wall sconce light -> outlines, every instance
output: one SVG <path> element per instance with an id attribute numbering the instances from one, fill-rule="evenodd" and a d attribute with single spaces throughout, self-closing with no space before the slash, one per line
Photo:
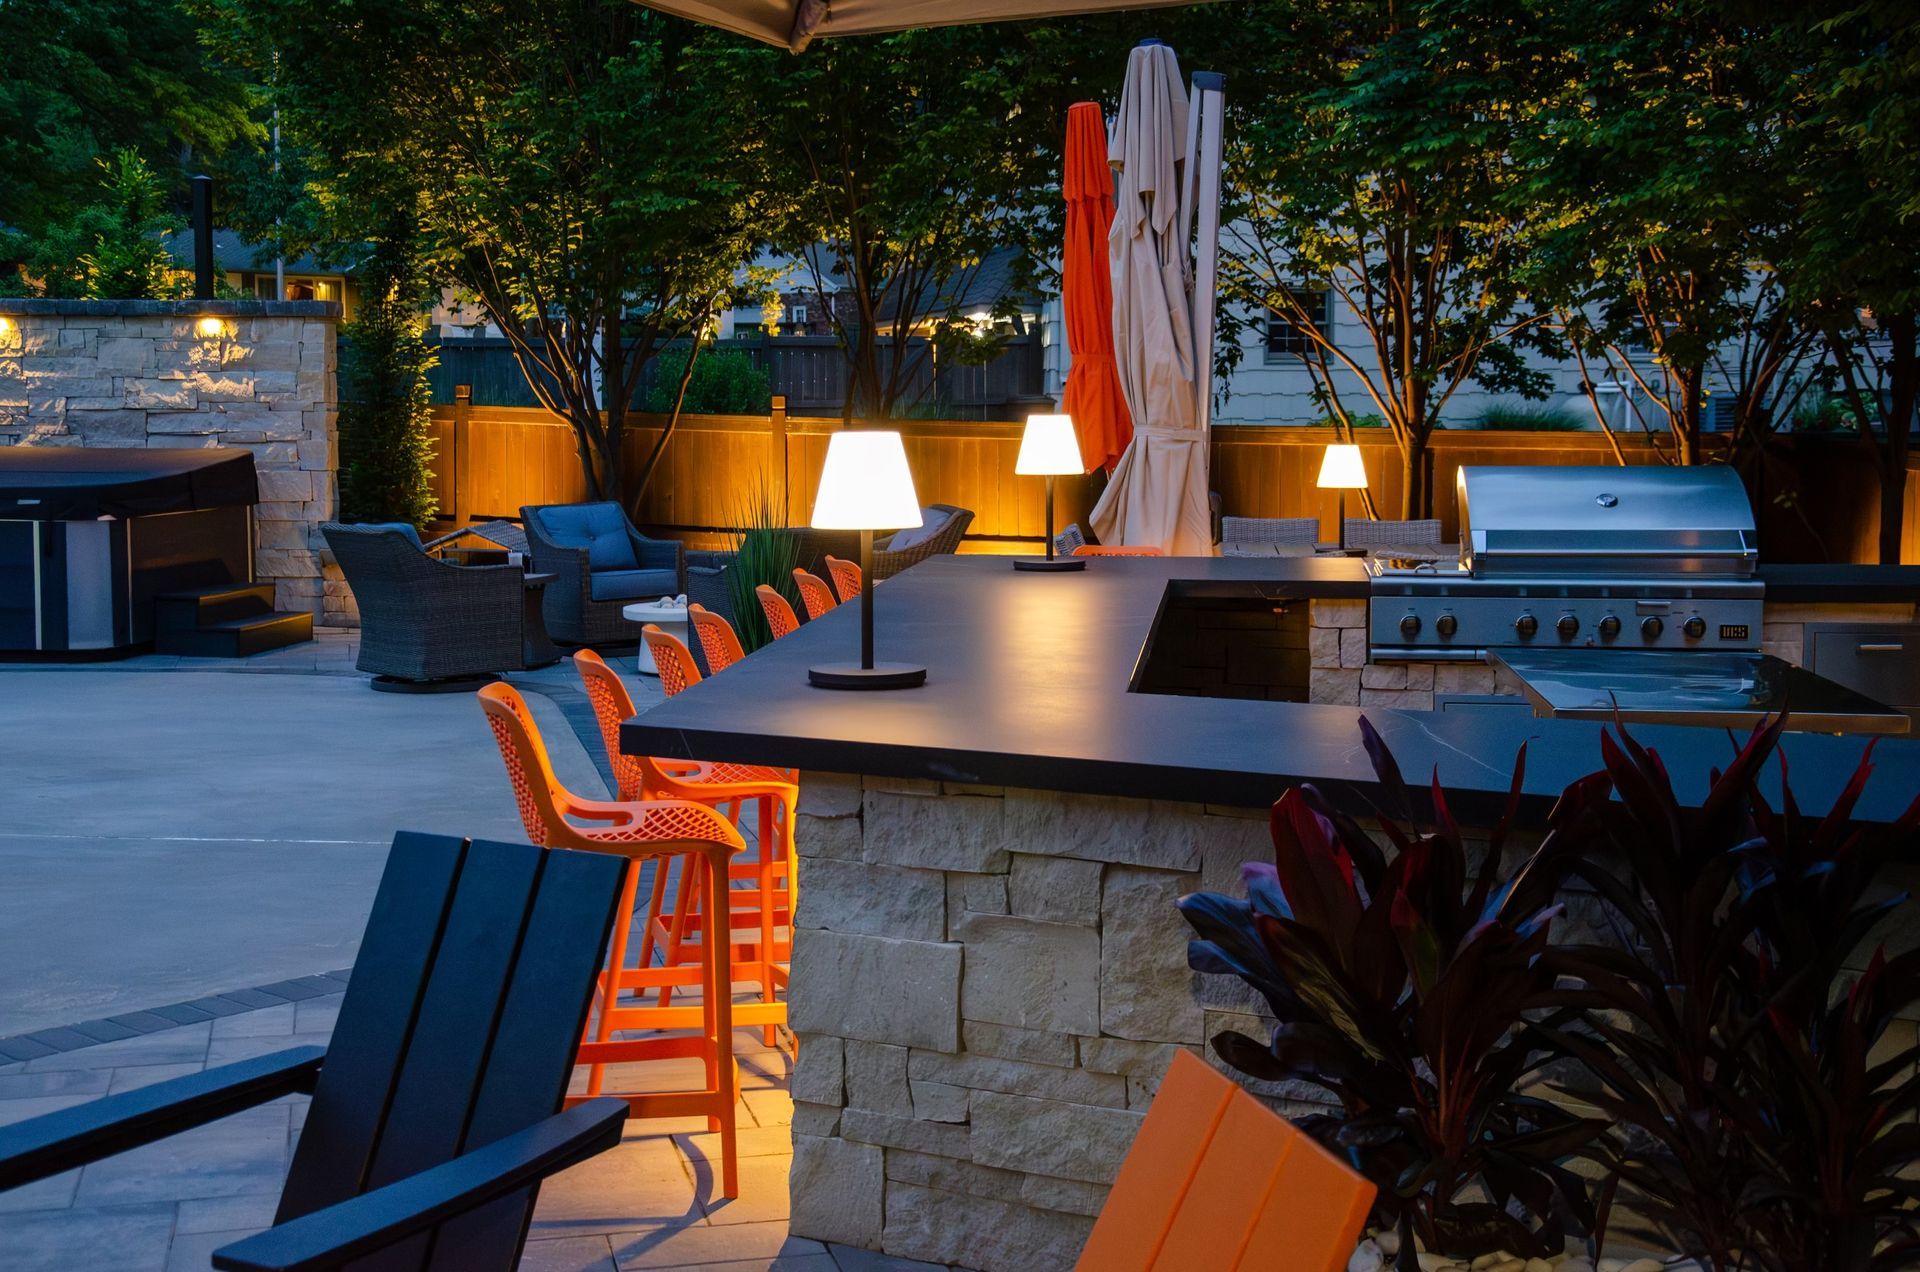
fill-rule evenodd
<path id="1" fill-rule="evenodd" d="M 1078 557 L 1056 557 L 1054 539 L 1054 496 L 1056 475 L 1076 475 L 1083 471 L 1083 463 L 1071 416 L 1063 414 L 1036 414 L 1028 416 L 1015 466 L 1015 475 L 1040 475 L 1045 477 L 1045 521 L 1046 549 L 1044 558 L 1015 558 L 1014 568 L 1020 570 L 1068 571 L 1085 569 L 1086 560 Z"/>
<path id="2" fill-rule="evenodd" d="M 11 317 L 0 315 L 0 338 L 10 337 L 16 331 L 17 327 L 15 322 Z"/>
<path id="3" fill-rule="evenodd" d="M 219 317 L 201 317 L 196 324 L 197 335 L 205 339 L 217 339 L 225 337 L 228 333 L 227 323 Z"/>
<path id="4" fill-rule="evenodd" d="M 809 682 L 818 687 L 840 689 L 887 689 L 919 686 L 925 682 L 926 668 L 899 662 L 876 663 L 874 654 L 873 597 L 878 589 L 872 575 L 873 530 L 918 527 L 924 522 L 899 431 L 843 430 L 832 434 L 810 521 L 813 528 L 860 531 L 859 565 L 864 583 L 860 594 L 861 656 L 859 664 L 841 663 L 810 667 Z"/>
<path id="5" fill-rule="evenodd" d="M 1360 446 L 1353 444 L 1329 444 L 1326 449 L 1316 484 L 1321 489 L 1336 489 L 1339 493 L 1338 516 L 1338 543 L 1341 554 L 1347 554 L 1345 523 L 1346 519 L 1346 492 L 1351 489 L 1365 489 L 1368 485 Z"/>

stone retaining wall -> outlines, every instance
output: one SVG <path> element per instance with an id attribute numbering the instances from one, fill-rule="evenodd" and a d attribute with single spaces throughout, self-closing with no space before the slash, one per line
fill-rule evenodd
<path id="1" fill-rule="evenodd" d="M 801 783 L 799 896 L 789 1004 L 801 1045 L 793 1079 L 795 1154 L 792 1175 L 792 1227 L 795 1234 L 995 1272 L 1071 1268 L 1175 1049 L 1207 1055 L 1204 1039 L 1234 1025 L 1263 1036 L 1252 993 L 1230 978 L 1196 976 L 1184 964 L 1188 930 L 1173 901 L 1198 887 L 1239 892 L 1238 865 L 1272 855 L 1264 811 L 809 773 Z"/>
<path id="2" fill-rule="evenodd" d="M 242 447 L 255 454 L 261 501 L 255 511 L 255 578 L 275 585 L 277 608 L 312 612 L 321 622 L 344 601 L 344 585 L 335 583 L 336 599 L 326 596 L 318 526 L 335 515 L 337 502 L 336 348 L 340 306 L 332 302 L 0 300 L 0 444 L 111 447 Z"/>

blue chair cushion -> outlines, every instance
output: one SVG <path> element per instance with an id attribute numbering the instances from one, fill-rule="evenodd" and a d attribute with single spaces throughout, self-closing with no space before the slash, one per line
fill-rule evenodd
<path id="1" fill-rule="evenodd" d="M 389 531 L 401 534 L 417 548 L 422 548 L 422 543 L 415 525 L 403 522 L 390 522 L 388 523 L 365 523 L 357 528 L 374 531 Z"/>
<path id="2" fill-rule="evenodd" d="M 609 502 L 554 506 L 543 509 L 540 514 L 543 528 L 551 539 L 562 546 L 587 549 L 591 572 L 634 570 L 638 564 L 628 532 L 628 522 L 619 505 Z"/>
<path id="3" fill-rule="evenodd" d="M 677 593 L 678 573 L 672 569 L 631 569 L 625 570 L 593 571 L 590 576 L 591 599 L 598 602 L 648 599 Z"/>

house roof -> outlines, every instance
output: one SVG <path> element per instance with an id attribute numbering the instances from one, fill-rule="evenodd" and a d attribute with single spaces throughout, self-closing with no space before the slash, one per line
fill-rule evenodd
<path id="1" fill-rule="evenodd" d="M 959 292 L 925 296 L 912 316 L 916 319 L 945 315 L 951 302 L 962 314 L 990 310 L 1005 299 L 1037 305 L 1041 298 L 1035 288 L 1018 288 L 1015 282 L 1022 255 L 1018 249 L 1002 248 L 987 253 L 977 266 L 961 272 Z M 878 315 L 882 322 L 894 322 L 896 315 L 896 298 L 889 294 Z"/>
<path id="2" fill-rule="evenodd" d="M 271 271 L 274 264 L 272 244 L 249 242 L 237 230 L 215 229 L 213 236 L 216 268 L 229 272 Z M 357 269 L 359 251 L 353 248 L 342 263 L 325 263 L 311 252 L 288 258 L 284 264 L 288 274 L 312 274 L 351 277 Z M 192 266 L 194 249 L 191 229 L 167 236 L 163 241 L 167 251 L 179 262 Z"/>

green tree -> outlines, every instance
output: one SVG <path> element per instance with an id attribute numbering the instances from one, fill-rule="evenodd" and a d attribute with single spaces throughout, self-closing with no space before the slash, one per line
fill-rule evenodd
<path id="1" fill-rule="evenodd" d="M 766 415 L 770 405 L 770 377 L 746 351 L 719 346 L 705 352 L 684 348 L 669 349 L 658 356 L 655 379 L 647 395 L 646 408 L 651 413 L 669 414 L 678 409 L 694 413 L 746 415 Z M 695 361 L 689 376 L 687 365 L 690 359 Z"/>
<path id="2" fill-rule="evenodd" d="M 76 208 L 68 218 L 47 225 L 38 235 L 25 237 L 24 266 L 26 277 L 45 296 L 120 299 L 183 297 L 191 292 L 191 275 L 180 269 L 166 250 L 161 239 L 178 228 L 159 178 L 136 150 L 126 148 L 97 161 L 98 185 L 94 199 Z"/>
<path id="3" fill-rule="evenodd" d="M 438 356 L 424 336 L 426 290 L 406 227 L 396 226 L 376 245 L 360 270 L 360 303 L 353 322 L 344 325 L 339 394 L 340 479 L 341 517 L 348 521 L 404 522 L 425 527 L 437 508 L 432 488 L 433 441 L 429 432 L 431 400 L 427 377 Z"/>
<path id="4" fill-rule="evenodd" d="M 1426 447 L 1448 401 L 1467 383 L 1539 399 L 1550 382 L 1521 352 L 1543 338 L 1544 314 L 1512 281 L 1530 226 L 1514 206 L 1509 144 L 1533 80 L 1554 58 L 1521 8 L 1495 0 L 1417 0 L 1394 5 L 1266 5 L 1253 10 L 1240 33 L 1232 80 L 1222 244 L 1222 301 L 1222 328 L 1232 356 L 1247 311 L 1292 328 L 1324 409 L 1346 429 L 1359 414 L 1377 414 L 1392 431 L 1406 473 L 1401 516 L 1426 515 Z"/>
<path id="5" fill-rule="evenodd" d="M 179 0 L 8 0 L 0 5 L 0 221 L 32 234 L 72 217 L 78 207 L 93 202 L 98 162 L 130 149 L 152 166 L 164 194 L 179 193 L 189 165 L 256 144 L 263 133 L 252 118 L 245 80 L 208 56 L 200 41 L 200 24 Z"/>
<path id="6" fill-rule="evenodd" d="M 262 62 L 286 136 L 297 142 L 319 220 L 340 240 L 400 207 L 417 227 L 417 245 L 431 277 L 475 297 L 506 336 L 538 401 L 573 427 L 583 473 L 594 498 L 630 497 L 645 482 L 665 446 L 664 436 L 633 484 L 624 469 L 625 426 L 646 362 L 671 340 L 692 338 L 747 286 L 735 274 L 778 209 L 762 173 L 767 147 L 744 126 L 737 84 L 722 74 L 719 55 L 736 41 L 620 0 L 350 0 L 217 0 L 224 47 L 276 55 L 277 69 Z"/>

